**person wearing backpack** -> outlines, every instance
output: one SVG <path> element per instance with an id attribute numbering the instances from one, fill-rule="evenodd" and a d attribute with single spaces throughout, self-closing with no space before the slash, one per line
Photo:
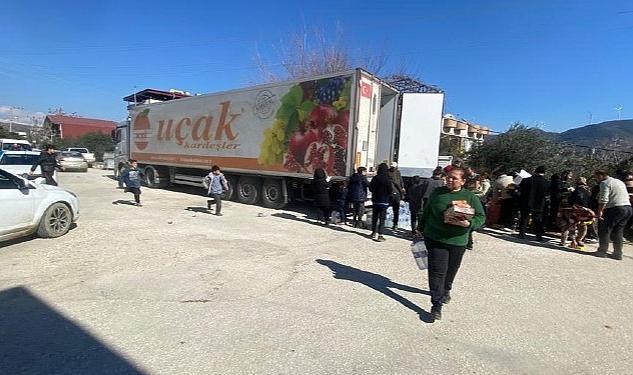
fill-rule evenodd
<path id="1" fill-rule="evenodd" d="M 207 195 L 213 199 L 207 201 L 207 209 L 211 211 L 211 206 L 214 201 L 216 206 L 215 211 L 215 216 L 222 216 L 221 210 L 222 208 L 222 194 L 228 190 L 228 185 L 227 181 L 225 177 L 221 172 L 220 167 L 216 165 L 212 165 L 211 171 L 204 179 L 204 183 L 208 188 Z"/>

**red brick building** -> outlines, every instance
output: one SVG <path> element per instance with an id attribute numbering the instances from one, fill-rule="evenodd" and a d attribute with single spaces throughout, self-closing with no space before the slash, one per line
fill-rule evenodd
<path id="1" fill-rule="evenodd" d="M 80 137 L 88 133 L 96 133 L 111 134 L 112 131 L 116 129 L 117 125 L 115 122 L 106 120 L 93 119 L 81 117 L 76 117 L 61 115 L 47 115 L 43 124 L 46 127 L 50 127 L 54 133 L 61 139 L 76 138 Z"/>

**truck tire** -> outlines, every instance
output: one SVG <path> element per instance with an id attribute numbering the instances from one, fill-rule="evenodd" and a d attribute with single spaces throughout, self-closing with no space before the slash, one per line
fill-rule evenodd
<path id="1" fill-rule="evenodd" d="M 72 221 L 72 213 L 70 209 L 65 203 L 57 202 L 48 207 L 41 219 L 36 233 L 41 237 L 46 238 L 52 238 L 59 237 L 65 234 L 69 231 Z"/>
<path id="2" fill-rule="evenodd" d="M 143 171 L 143 181 L 144 185 L 150 188 L 158 188 L 158 185 L 156 181 L 156 171 L 153 167 L 149 166 L 151 167 L 146 167 Z"/>
<path id="3" fill-rule="evenodd" d="M 283 194 L 282 184 L 284 181 L 280 179 L 266 179 L 263 184 L 262 189 L 262 199 L 264 206 L 268 208 L 279 209 L 285 206 L 286 203 Z"/>
<path id="4" fill-rule="evenodd" d="M 240 177 L 238 182 L 237 189 L 237 198 L 240 203 L 249 204 L 257 204 L 259 200 L 260 193 L 259 186 L 259 179 L 252 177 Z"/>
<path id="5" fill-rule="evenodd" d="M 223 193 L 222 199 L 225 200 L 234 200 L 235 198 L 235 193 L 237 182 L 237 178 L 233 176 L 225 176 L 225 177 L 227 181 L 228 189 L 227 191 Z"/>
<path id="6" fill-rule="evenodd" d="M 143 172 L 144 177 L 143 182 L 146 186 L 153 189 L 162 188 L 166 187 L 169 184 L 164 181 L 159 180 L 159 176 L 164 175 L 166 172 L 163 170 L 158 170 L 152 166 L 146 166 Z"/>

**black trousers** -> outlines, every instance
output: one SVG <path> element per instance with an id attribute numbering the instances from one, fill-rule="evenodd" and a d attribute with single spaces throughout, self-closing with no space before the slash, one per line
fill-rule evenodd
<path id="1" fill-rule="evenodd" d="M 391 206 L 393 210 L 393 226 L 394 228 L 398 226 L 399 216 L 400 204 L 400 200 L 392 200 L 391 205 Z"/>
<path id="2" fill-rule="evenodd" d="M 513 214 L 514 204 L 513 199 L 504 199 L 500 201 L 500 220 L 502 225 L 507 228 L 512 228 L 513 224 Z"/>
<path id="3" fill-rule="evenodd" d="M 207 205 L 208 209 L 211 209 L 211 206 L 214 202 L 216 206 L 215 213 L 215 214 L 219 214 L 221 213 L 222 205 L 222 194 L 215 194 L 213 193 L 208 195 L 214 199 L 207 201 Z"/>
<path id="4" fill-rule="evenodd" d="M 384 232 L 386 217 L 387 206 L 380 205 L 374 204 L 372 207 L 372 233 L 377 233 L 381 236 Z"/>
<path id="5" fill-rule="evenodd" d="M 428 271 L 429 287 L 431 294 L 431 301 L 434 306 L 441 306 L 443 297 L 451 291 L 454 279 L 459 269 L 465 251 L 465 247 L 445 244 L 426 238 L 425 243 L 428 253 Z"/>
<path id="6" fill-rule="evenodd" d="M 363 201 L 354 201 L 353 204 L 353 222 L 356 223 L 361 222 L 365 210 L 364 203 Z"/>
<path id="7" fill-rule="evenodd" d="M 554 199 L 550 201 L 549 212 L 547 223 L 548 228 L 553 229 L 558 229 L 557 218 L 560 205 L 561 201 L 559 200 Z"/>
<path id="8" fill-rule="evenodd" d="M 410 202 L 410 215 L 411 227 L 412 231 L 416 231 L 417 227 L 417 217 L 421 209 L 421 207 L 416 205 L 412 205 Z"/>
<path id="9" fill-rule="evenodd" d="M 318 207 L 321 212 L 323 219 L 326 224 L 329 224 L 331 220 L 332 207 L 328 206 L 320 206 Z"/>
<path id="10" fill-rule="evenodd" d="M 627 222 L 633 213 L 631 206 L 619 206 L 616 207 L 605 209 L 603 213 L 603 220 L 600 220 L 598 225 L 599 245 L 598 251 L 607 253 L 610 239 L 612 240 L 614 249 L 613 254 L 620 257 L 622 254 L 624 230 Z"/>
<path id="11" fill-rule="evenodd" d="M 134 197 L 136 203 L 140 203 L 140 198 L 141 192 L 140 188 L 136 187 L 131 187 L 127 190 L 132 193 L 133 193 Z"/>
<path id="12" fill-rule="evenodd" d="M 45 183 L 49 185 L 58 186 L 58 185 L 54 178 L 53 179 L 54 174 L 54 170 L 53 172 L 47 171 L 42 171 L 42 175 L 45 179 L 46 181 Z"/>
<path id="13" fill-rule="evenodd" d="M 533 229 L 535 234 L 537 238 L 542 238 L 545 232 L 544 225 L 543 216 L 543 211 L 531 210 L 527 208 L 522 208 L 520 212 L 519 230 L 520 235 L 526 235 L 527 229 L 530 214 L 532 218 Z"/>

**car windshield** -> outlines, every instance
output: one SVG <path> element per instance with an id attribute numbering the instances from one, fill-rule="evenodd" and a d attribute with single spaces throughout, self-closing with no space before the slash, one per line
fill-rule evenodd
<path id="1" fill-rule="evenodd" d="M 69 151 L 72 151 L 82 153 L 88 153 L 88 150 L 84 148 L 73 148 Z"/>
<path id="2" fill-rule="evenodd" d="M 2 149 L 6 151 L 31 151 L 31 146 L 27 144 L 17 143 L 11 143 L 7 142 L 9 143 L 3 143 L 2 145 Z"/>
<path id="3" fill-rule="evenodd" d="M 77 157 L 82 158 L 82 157 L 81 153 L 74 151 L 65 151 L 61 153 L 63 157 Z"/>
<path id="4" fill-rule="evenodd" d="M 31 165 L 35 163 L 39 159 L 39 155 L 12 154 L 4 154 L 0 160 L 0 165 Z"/>

